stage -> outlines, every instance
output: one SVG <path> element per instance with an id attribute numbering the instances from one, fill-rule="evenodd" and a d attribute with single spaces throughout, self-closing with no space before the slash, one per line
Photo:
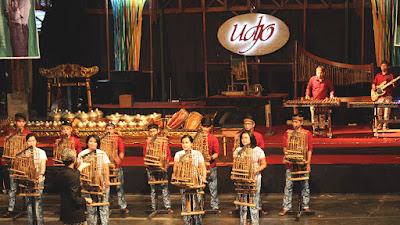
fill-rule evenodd
<path id="1" fill-rule="evenodd" d="M 281 216 L 277 215 L 282 209 L 282 194 L 262 194 L 263 208 L 270 214 L 260 216 L 260 224 L 279 225 L 313 225 L 317 224 L 332 225 L 351 225 L 355 224 L 372 225 L 397 225 L 400 218 L 398 211 L 400 210 L 400 198 L 398 195 L 344 194 L 311 194 L 310 207 L 315 212 L 315 216 L 302 216 L 299 222 L 295 222 L 295 216 L 291 215 Z M 166 215 L 158 215 L 151 220 L 147 219 L 148 215 L 144 211 L 150 208 L 150 195 L 134 195 L 130 194 L 126 195 L 128 206 L 130 211 L 129 215 L 121 215 L 116 205 L 116 194 L 112 194 L 113 201 L 111 203 L 112 214 L 110 216 L 109 225 L 116 225 L 130 224 L 141 225 L 170 225 L 183 224 L 182 216 L 180 216 L 181 208 L 181 200 L 179 194 L 172 194 L 171 197 L 172 208 L 174 213 Z M 228 213 L 235 208 L 233 202 L 235 194 L 221 194 L 219 197 L 221 214 L 209 214 L 203 215 L 203 224 L 210 225 L 235 225 L 239 224 L 239 218 L 231 215 Z M 59 216 L 56 212 L 59 212 L 59 195 L 45 194 L 43 197 L 43 206 L 45 225 L 60 225 Z M 27 223 L 26 215 L 14 221 L 10 218 L 0 218 L 0 223 L 4 225 L 22 225 Z M 0 207 L 5 210 L 8 196 L 4 194 L 0 196 Z M 17 201 L 16 210 L 22 206 L 22 201 L 21 197 L 17 197 Z M 209 195 L 206 196 L 205 208 L 209 210 Z M 297 199 L 294 195 L 293 201 L 294 207 Z"/>
<path id="2" fill-rule="evenodd" d="M 400 172 L 400 142 L 399 133 L 390 133 L 395 137 L 375 138 L 368 125 L 360 126 L 333 126 L 333 138 L 315 136 L 314 141 L 310 184 L 313 193 L 399 193 L 400 181 L 397 177 Z M 282 145 L 282 139 L 284 132 L 291 126 L 281 125 L 272 127 L 274 134 L 270 136 L 264 135 L 265 149 L 268 167 L 262 172 L 262 193 L 281 193 L 284 186 L 284 171 Z M 133 143 L 126 140 L 126 154 L 123 164 L 125 175 L 125 189 L 127 193 L 141 193 L 146 194 L 150 191 L 147 180 L 142 154 L 142 143 Z M 226 138 L 226 152 L 224 146 L 220 128 L 215 128 L 220 144 L 220 156 L 217 160 L 218 172 L 218 192 L 223 193 L 234 193 L 233 182 L 229 179 L 231 170 L 233 138 Z M 46 151 L 48 158 L 46 175 L 45 192 L 50 193 L 55 192 L 52 176 L 54 176 L 56 168 L 52 167 L 52 140 L 48 138 L 44 139 L 39 138 L 38 146 Z M 172 156 L 181 149 L 178 138 L 174 140 L 170 147 Z M 265 126 L 256 126 L 256 131 L 265 134 L 267 130 Z M 178 189 L 170 184 L 171 193 L 178 193 Z M 0 137 L 0 145 L 3 146 L 4 137 Z M 172 172 L 172 161 L 169 170 L 169 176 Z M 81 143 L 85 143 L 85 137 L 81 137 Z"/>

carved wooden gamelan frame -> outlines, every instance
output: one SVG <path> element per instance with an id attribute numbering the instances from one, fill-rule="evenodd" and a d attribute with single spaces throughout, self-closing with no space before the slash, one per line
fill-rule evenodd
<path id="1" fill-rule="evenodd" d="M 87 88 L 87 92 L 88 104 L 89 111 L 93 109 L 92 99 L 91 92 L 91 84 L 90 77 L 98 73 L 99 69 L 97 66 L 87 68 L 76 64 L 62 64 L 50 69 L 40 68 L 39 70 L 40 74 L 47 78 L 47 113 L 51 112 L 50 111 L 51 103 L 51 91 L 53 87 L 61 87 L 76 86 L 78 87 L 83 86 Z M 85 78 L 85 82 L 68 82 L 68 78 Z M 64 77 L 66 79 L 60 79 Z M 62 81 L 65 80 L 66 82 Z"/>

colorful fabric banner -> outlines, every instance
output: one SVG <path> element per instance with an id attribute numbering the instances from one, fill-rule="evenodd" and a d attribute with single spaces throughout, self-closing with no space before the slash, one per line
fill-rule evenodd
<path id="1" fill-rule="evenodd" d="M 395 23 L 394 40 L 394 46 L 400 47 L 400 8 L 398 2 L 395 2 L 396 6 L 395 10 L 396 16 Z"/>
<path id="2" fill-rule="evenodd" d="M 372 12 L 375 44 L 376 62 L 379 67 L 381 63 L 384 59 L 389 62 L 394 66 L 400 66 L 400 48 L 396 47 L 397 31 L 397 26 L 398 4 L 398 0 L 371 0 L 372 6 Z"/>
<path id="3" fill-rule="evenodd" d="M 133 70 L 138 71 L 139 69 L 140 53 L 141 42 L 142 26 L 142 14 L 143 10 L 146 0 L 111 0 L 112 5 L 113 9 L 114 21 L 114 38 L 115 60 L 115 70 L 119 71 Z"/>
<path id="4" fill-rule="evenodd" d="M 40 58 L 38 37 L 38 33 L 36 28 L 34 8 L 35 4 L 34 0 L 2 0 L 0 3 L 0 59 L 27 59 Z"/>

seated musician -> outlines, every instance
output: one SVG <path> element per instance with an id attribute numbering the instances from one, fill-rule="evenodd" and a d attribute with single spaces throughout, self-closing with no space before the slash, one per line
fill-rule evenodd
<path id="1" fill-rule="evenodd" d="M 121 137 L 117 135 L 115 128 L 115 124 L 111 123 L 108 123 L 105 128 L 105 131 L 110 133 L 110 136 L 117 139 L 118 147 L 117 145 L 118 152 L 117 156 L 113 159 L 116 165 L 119 180 L 121 184 L 116 186 L 117 193 L 118 199 L 118 204 L 123 213 L 128 214 L 129 214 L 129 210 L 128 210 L 124 192 L 124 177 L 122 165 L 122 162 L 124 158 L 125 154 L 125 150 L 123 141 Z"/>
<path id="2" fill-rule="evenodd" d="M 217 187 L 217 172 L 216 161 L 214 161 L 218 158 L 219 154 L 219 144 L 218 140 L 214 135 L 210 133 L 212 126 L 211 119 L 209 118 L 203 118 L 201 121 L 201 126 L 200 126 L 203 133 L 207 135 L 208 143 L 208 147 L 210 158 L 210 175 L 207 180 L 208 180 L 209 184 L 208 184 L 210 192 L 211 198 L 211 208 L 214 210 L 219 210 L 219 201 Z M 221 213 L 221 210 L 217 212 Z"/>
<path id="3" fill-rule="evenodd" d="M 202 172 L 200 173 L 204 175 L 201 178 L 203 184 L 207 184 L 206 175 L 207 171 L 204 163 L 204 159 L 202 153 L 198 151 L 192 149 L 193 138 L 189 135 L 184 135 L 181 140 L 183 150 L 180 151 L 175 154 L 174 158 L 174 162 L 173 173 L 171 179 L 172 180 L 176 179 L 175 178 L 175 174 L 177 173 L 177 168 L 176 163 L 182 160 L 187 157 L 191 157 L 194 161 L 194 165 L 199 168 Z M 193 224 L 198 225 L 202 224 L 202 220 L 201 215 L 197 214 L 197 215 L 188 216 L 190 215 L 183 216 L 184 222 L 185 225 L 188 225 Z M 186 208 L 186 202 L 184 193 L 184 189 L 181 189 L 182 199 L 182 208 Z"/>
<path id="4" fill-rule="evenodd" d="M 72 134 L 73 130 L 72 124 L 68 122 L 64 122 L 61 127 L 61 138 L 57 139 L 56 142 L 60 141 L 64 136 L 70 141 L 74 143 L 74 149 L 75 149 L 77 154 L 78 154 L 82 151 L 82 147 L 79 138 L 76 137 Z"/>
<path id="5" fill-rule="evenodd" d="M 293 165 L 291 164 L 285 163 L 285 157 L 284 160 L 286 170 L 285 177 L 286 182 L 285 183 L 283 203 L 283 210 L 278 214 L 283 217 L 287 211 L 291 209 L 292 205 L 293 181 L 290 180 L 292 176 Z M 307 142 L 308 149 L 307 154 L 306 170 L 311 172 L 311 167 L 312 145 L 312 135 L 310 131 L 303 129 L 302 125 L 303 123 L 303 118 L 296 113 L 292 118 L 293 133 L 298 132 L 306 132 Z M 310 195 L 309 180 L 302 180 L 301 183 L 302 209 L 307 212 L 310 211 L 309 208 Z M 288 145 L 288 135 L 289 131 L 286 131 L 283 137 L 283 151 L 285 156 Z"/>
<path id="6" fill-rule="evenodd" d="M 377 89 L 377 87 L 385 81 L 387 83 L 393 80 L 393 74 L 388 72 L 389 68 L 389 63 L 386 61 L 382 61 L 380 68 L 381 68 L 381 73 L 378 73 L 372 83 L 372 88 L 375 92 Z M 393 83 L 393 84 L 385 88 L 386 93 L 378 97 L 378 100 L 375 102 L 382 103 L 390 103 L 392 100 L 392 89 L 396 87 L 395 83 Z M 390 118 L 391 108 L 384 108 L 380 107 L 379 109 L 378 107 L 378 120 L 389 120 Z M 379 130 L 383 129 L 387 129 L 387 123 L 382 124 L 381 122 L 380 124 L 377 124 L 377 129 Z"/>
<path id="7" fill-rule="evenodd" d="M 311 77 L 307 86 L 305 95 L 305 99 L 322 100 L 328 98 L 328 95 L 330 98 L 334 98 L 334 88 L 332 83 L 329 79 L 325 77 L 325 68 L 322 66 L 318 66 L 316 69 L 316 76 Z M 311 115 L 311 121 L 313 124 L 313 128 L 314 134 L 324 135 L 325 125 L 314 125 L 314 123 L 321 123 L 326 121 L 327 108 L 320 108 L 312 106 L 310 107 Z"/>
<path id="8" fill-rule="evenodd" d="M 171 209 L 171 205 L 170 194 L 168 187 L 168 183 L 163 183 L 161 184 L 162 194 L 163 200 L 165 209 L 166 209 L 171 213 L 174 211 Z M 150 184 L 151 190 L 151 207 L 154 211 L 156 208 L 156 189 L 155 184 Z M 158 125 L 156 124 L 150 124 L 148 127 L 150 137 L 154 137 L 156 135 L 158 136 L 160 131 Z M 171 156 L 170 149 L 171 148 L 167 147 L 167 155 L 166 170 L 168 169 Z M 152 181 L 153 173 L 154 172 L 148 171 L 147 170 L 147 174 L 149 181 Z M 147 142 L 146 142 L 143 147 L 143 154 L 144 158 L 146 156 L 147 146 Z M 164 177 L 164 180 L 168 180 L 168 176 L 167 172 L 162 172 L 162 176 Z"/>
<path id="9" fill-rule="evenodd" d="M 265 169 L 267 165 L 264 151 L 256 145 L 257 143 L 255 136 L 252 131 L 247 130 L 241 133 L 240 138 L 240 147 L 236 149 L 233 154 L 233 158 L 237 156 L 244 146 L 249 145 L 252 149 L 254 167 L 255 179 L 257 183 L 257 190 L 253 197 L 258 204 L 260 198 L 261 182 L 261 171 Z M 259 225 L 259 207 L 257 203 L 255 207 L 250 207 L 250 213 L 251 223 L 254 225 Z M 247 217 L 247 206 L 240 205 L 240 225 L 246 225 Z"/>
<path id="10" fill-rule="evenodd" d="M 81 191 L 82 189 L 80 181 L 80 174 L 79 170 L 75 169 L 76 159 L 76 150 L 72 149 L 64 149 L 61 153 L 61 159 L 64 165 L 57 174 L 56 178 L 56 182 L 57 188 L 60 193 L 61 197 L 60 212 L 60 220 L 65 224 L 82 224 L 86 221 L 86 217 L 85 213 L 86 209 L 86 204 L 92 202 L 91 198 L 86 199 L 83 197 Z"/>
<path id="11" fill-rule="evenodd" d="M 44 188 L 46 165 L 47 157 L 45 151 L 41 149 L 36 147 L 37 141 L 35 135 L 32 133 L 26 136 L 26 140 L 27 146 L 32 146 L 33 150 L 33 158 L 34 162 L 38 175 L 39 187 Z M 28 224 L 30 225 L 34 224 L 35 219 L 37 225 L 43 225 L 44 221 L 42 205 L 42 199 L 43 189 L 35 191 L 40 194 L 40 196 L 34 197 L 26 197 Z"/>
<path id="12" fill-rule="evenodd" d="M 14 178 L 10 176 L 9 178 L 10 180 L 10 188 L 8 192 L 9 195 L 8 210 L 3 216 L 4 217 L 10 217 L 13 211 L 14 211 L 16 199 L 17 189 L 17 182 Z M 26 129 L 25 130 L 26 121 L 26 117 L 24 114 L 20 113 L 16 113 L 15 116 L 16 130 L 12 132 L 9 133 L 8 136 L 13 134 L 19 131 L 23 134 L 26 135 L 32 133 L 32 132 Z M 9 171 L 9 175 L 10 175 L 14 172 Z M 3 166 L 3 160 L 1 163 L 2 163 Z"/>
<path id="13" fill-rule="evenodd" d="M 109 167 L 110 161 L 107 155 L 104 151 L 100 150 L 100 138 L 96 135 L 89 135 L 86 140 L 86 144 L 88 148 L 79 153 L 77 161 L 79 166 L 83 161 L 83 159 L 89 155 L 94 153 L 101 156 L 102 160 L 98 160 L 99 172 L 99 176 L 103 175 L 104 185 L 105 189 L 105 193 L 104 200 L 108 203 L 110 187 L 109 186 L 110 181 L 109 174 Z M 97 206 L 95 207 L 91 206 L 87 207 L 88 217 L 88 224 L 97 224 L 98 214 L 100 214 L 100 219 L 101 223 L 99 224 L 105 225 L 109 224 L 109 205 L 105 205 L 101 206 Z M 92 196 L 85 194 L 86 199 Z"/>

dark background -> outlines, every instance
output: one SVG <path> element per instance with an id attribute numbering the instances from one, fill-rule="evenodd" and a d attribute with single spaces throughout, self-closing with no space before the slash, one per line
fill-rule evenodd
<path id="1" fill-rule="evenodd" d="M 104 88 L 102 84 L 95 81 L 107 79 L 106 36 L 105 15 L 89 13 L 85 9 L 104 8 L 104 2 L 92 0 L 56 0 L 51 9 L 47 11 L 40 34 L 40 41 L 41 59 L 33 61 L 33 71 L 34 81 L 33 100 L 31 108 L 37 110 L 39 115 L 45 115 L 46 81 L 38 72 L 40 67 L 49 68 L 65 63 L 74 63 L 88 67 L 96 65 L 100 67 L 100 72 L 92 78 L 94 103 L 118 103 L 116 97 L 120 94 L 133 94 L 136 101 L 150 101 L 150 75 L 146 73 L 129 71 L 125 72 L 111 72 L 111 77 L 116 83 L 113 88 Z M 169 77 L 172 83 L 172 98 L 177 99 L 200 99 L 205 98 L 202 13 L 195 14 L 166 14 L 164 22 L 165 26 L 164 33 L 166 72 L 166 91 L 163 95 L 168 97 L 169 89 Z M 307 15 L 306 50 L 318 56 L 332 61 L 345 62 L 345 9 L 334 9 L 314 10 L 308 9 Z M 288 25 L 291 35 L 287 44 L 279 50 L 271 54 L 259 57 L 262 62 L 292 62 L 294 57 L 294 49 L 295 41 L 303 42 L 303 10 L 279 10 L 274 15 Z M 259 82 L 265 89 L 263 94 L 272 93 L 289 93 L 289 99 L 293 94 L 292 66 L 270 66 L 260 65 Z M 217 30 L 223 22 L 235 15 L 231 12 L 206 13 L 207 33 L 207 56 L 209 62 L 229 62 L 231 53 L 220 45 L 217 39 Z M 361 64 L 361 19 L 356 13 L 354 9 L 349 9 L 349 17 L 348 64 Z M 226 90 L 229 79 L 229 69 L 227 65 L 209 65 L 208 73 L 209 83 L 209 95 L 215 95 Z M 161 100 L 160 37 L 159 20 L 153 26 L 154 92 L 154 100 Z M 375 62 L 374 43 L 371 8 L 365 8 L 365 29 L 364 64 Z M 149 34 L 149 15 L 143 15 L 142 40 L 140 70 L 145 71 L 150 69 Z M 349 86 L 336 86 L 336 96 L 362 96 L 369 95 L 370 87 L 369 83 Z M 111 14 L 109 18 L 111 71 L 114 67 L 113 54 L 113 18 Z M 9 79 L 2 72 L 0 78 L 2 91 L 9 92 Z M 248 61 L 254 61 L 254 57 L 248 57 Z M 271 12 L 257 11 L 262 14 Z M 398 97 L 399 93 L 395 91 L 394 95 Z M 392 72 L 396 72 L 396 68 L 392 68 Z M 1 64 L 0 71 L 4 70 Z"/>

